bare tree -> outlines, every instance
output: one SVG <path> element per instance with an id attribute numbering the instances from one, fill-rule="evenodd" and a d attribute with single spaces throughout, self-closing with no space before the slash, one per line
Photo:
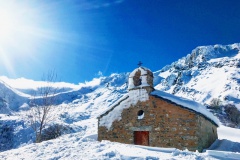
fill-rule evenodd
<path id="1" fill-rule="evenodd" d="M 54 71 L 49 71 L 48 74 L 43 76 L 43 81 L 46 83 L 40 88 L 39 88 L 38 92 L 34 94 L 30 101 L 30 109 L 28 117 L 30 120 L 31 126 L 33 129 L 35 133 L 36 137 L 36 143 L 41 142 L 42 140 L 42 132 L 43 130 L 49 122 L 53 121 L 54 117 L 51 113 L 53 112 L 53 108 L 56 98 L 55 98 L 57 90 L 57 88 L 53 86 L 55 81 L 56 81 L 57 75 Z"/>

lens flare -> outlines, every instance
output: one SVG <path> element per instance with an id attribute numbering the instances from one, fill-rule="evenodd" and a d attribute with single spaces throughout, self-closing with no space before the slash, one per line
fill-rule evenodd
<path id="1" fill-rule="evenodd" d="M 37 61 L 35 62 L 39 64 L 37 56 L 42 56 L 44 53 L 44 49 L 48 46 L 53 42 L 61 42 L 67 39 L 63 32 L 57 30 L 57 22 L 55 23 L 53 19 L 57 10 L 54 10 L 56 4 L 54 2 L 50 3 L 41 3 L 41 1 L 31 1 L 25 0 L 21 1 L 15 0 L 0 0 L 0 63 L 2 67 L 0 67 L 0 74 L 3 74 L 3 70 L 9 72 L 4 74 L 10 76 L 15 77 L 15 70 L 21 65 L 27 65 L 28 62 Z"/>

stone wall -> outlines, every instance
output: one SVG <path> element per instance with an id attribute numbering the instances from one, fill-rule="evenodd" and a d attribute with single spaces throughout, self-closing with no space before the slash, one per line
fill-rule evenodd
<path id="1" fill-rule="evenodd" d="M 205 118 L 201 116 L 198 116 L 198 125 L 199 125 L 198 129 L 199 129 L 198 133 L 199 135 L 198 150 L 201 151 L 205 148 L 206 148 L 210 147 L 213 142 L 218 138 L 217 131 L 217 126 L 213 124 L 208 120 Z"/>
<path id="2" fill-rule="evenodd" d="M 135 105 L 123 110 L 122 115 L 122 119 L 119 121 L 114 121 L 110 130 L 103 126 L 99 126 L 98 131 L 98 141 L 107 140 L 124 143 L 130 144 L 134 144 L 134 131 L 149 131 L 149 146 L 166 147 L 174 147 L 180 149 L 185 149 L 187 148 L 192 151 L 196 151 L 197 150 L 202 151 L 202 148 L 204 148 L 213 142 L 216 138 L 209 130 L 214 130 L 217 135 L 216 127 L 203 117 L 195 112 L 181 107 L 174 104 L 167 100 L 161 99 L 157 97 L 153 96 L 149 96 L 149 100 L 145 102 L 139 102 Z M 140 110 L 144 111 L 144 116 L 142 119 L 138 119 L 138 113 Z"/>

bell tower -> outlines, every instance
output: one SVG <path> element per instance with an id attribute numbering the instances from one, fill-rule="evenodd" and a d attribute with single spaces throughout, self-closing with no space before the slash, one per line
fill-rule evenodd
<path id="1" fill-rule="evenodd" d="M 142 89 L 146 89 L 148 93 L 150 93 L 154 90 L 153 83 L 153 74 L 150 70 L 146 68 L 141 66 L 141 64 L 143 63 L 139 62 L 139 67 L 134 70 L 129 76 L 129 80 L 128 89 L 129 91 L 133 90 Z"/>

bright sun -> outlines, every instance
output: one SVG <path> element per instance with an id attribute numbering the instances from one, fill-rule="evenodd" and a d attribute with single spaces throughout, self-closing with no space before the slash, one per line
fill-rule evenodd
<path id="1" fill-rule="evenodd" d="M 18 53 L 13 50 L 17 50 L 21 51 L 21 50 L 24 45 L 24 43 L 19 40 L 24 37 L 19 36 L 22 34 L 23 35 L 21 31 L 20 30 L 25 27 L 23 26 L 26 24 L 24 16 L 23 17 L 22 13 L 23 8 L 13 1 L 9 0 L 11 1 L 0 1 L 0 62 L 2 65 L 10 74 L 14 74 L 14 70 L 13 63 L 11 56 L 12 57 L 18 54 Z M 19 47 L 20 42 L 22 47 Z"/>
<path id="2" fill-rule="evenodd" d="M 53 33 L 56 33 L 50 28 L 45 27 L 51 25 L 46 25 L 52 20 L 50 20 L 47 12 L 44 12 L 44 7 L 39 5 L 40 1 L 29 1 L 7 0 L 0 0 L 0 63 L 2 67 L 6 69 L 9 75 L 15 75 L 14 70 L 17 67 L 20 60 L 22 61 L 26 59 L 26 62 L 35 58 L 38 50 L 50 40 L 57 39 Z M 0 68 L 0 74 L 3 69 Z"/>
<path id="3" fill-rule="evenodd" d="M 0 11 L 0 36 L 2 40 L 4 40 L 8 37 L 13 35 L 11 35 L 14 31 L 14 27 L 19 26 L 17 17 L 13 14 L 9 12 L 11 11 L 2 10 L 4 11 Z"/>
<path id="4" fill-rule="evenodd" d="M 26 20 L 27 20 L 28 16 L 26 15 L 24 15 L 24 13 L 27 9 L 27 6 L 21 6 L 19 2 L 9 0 L 11 1 L 0 1 L 0 44 L 1 46 L 5 44 L 10 45 L 9 43 L 12 43 L 20 37 L 17 36 L 19 36 L 21 31 L 24 27 L 25 25 L 29 25 Z"/>

